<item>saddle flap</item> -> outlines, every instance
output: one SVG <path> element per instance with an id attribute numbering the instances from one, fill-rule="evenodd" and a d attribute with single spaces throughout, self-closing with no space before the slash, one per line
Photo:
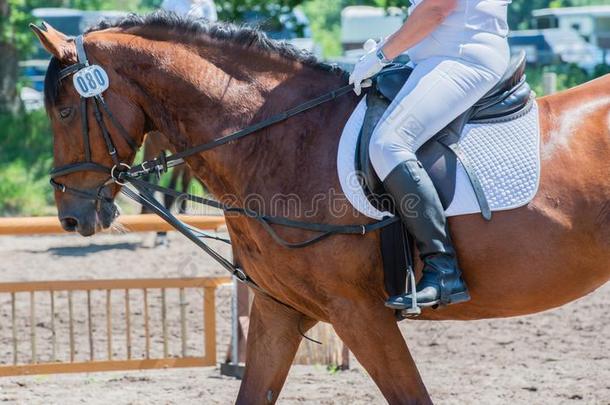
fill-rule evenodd
<path id="1" fill-rule="evenodd" d="M 381 197 L 384 193 L 384 188 L 372 165 L 369 155 L 369 143 L 375 128 L 388 106 L 390 102 L 378 93 L 370 90 L 367 95 L 367 110 L 357 143 L 355 156 L 356 158 L 355 165 L 362 188 L 366 191 L 366 195 L 370 203 L 381 211 L 384 211 L 388 209 L 386 202 L 382 201 Z"/>

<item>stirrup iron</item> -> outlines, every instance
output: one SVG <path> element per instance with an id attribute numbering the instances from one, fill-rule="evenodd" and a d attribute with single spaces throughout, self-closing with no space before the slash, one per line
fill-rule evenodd
<path id="1" fill-rule="evenodd" d="M 411 295 L 411 306 L 401 311 L 401 315 L 406 318 L 415 318 L 421 314 L 421 309 L 418 304 L 417 299 L 416 283 L 415 278 L 415 273 L 411 265 L 407 270 L 407 278 L 406 293 Z"/>

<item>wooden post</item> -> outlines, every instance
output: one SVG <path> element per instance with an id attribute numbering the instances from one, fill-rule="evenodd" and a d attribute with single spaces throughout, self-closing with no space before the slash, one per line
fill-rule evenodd
<path id="1" fill-rule="evenodd" d="M 13 364 L 17 365 L 18 359 L 18 340 L 17 336 L 16 313 L 16 297 L 14 291 L 11 294 L 11 310 L 12 332 L 13 358 Z"/>
<path id="2" fill-rule="evenodd" d="M 89 348 L 90 354 L 90 360 L 93 361 L 94 359 L 94 346 L 93 331 L 92 316 L 91 295 L 91 291 L 87 289 L 86 295 L 87 293 L 87 307 L 88 329 Z"/>
<path id="3" fill-rule="evenodd" d="M 347 347 L 338 337 L 334 332 L 332 326 L 328 324 L 320 323 L 306 334 L 308 336 L 323 343 L 322 345 L 305 340 L 303 341 L 295 358 L 294 364 L 320 364 L 329 365 L 344 370 L 349 369 L 349 351 Z M 237 349 L 238 364 L 234 364 L 235 351 L 232 344 L 229 345 L 226 358 L 225 363 L 221 365 L 221 374 L 241 378 L 243 371 L 239 366 L 246 363 L 246 353 L 247 335 L 249 323 L 249 313 L 252 295 L 249 292 L 249 288 L 241 283 L 237 283 L 237 320 L 238 324 L 237 333 L 238 351 Z M 236 341 L 235 337 L 232 342 Z"/>
<path id="4" fill-rule="evenodd" d="M 51 330 L 51 334 L 52 354 L 51 358 L 52 362 L 57 362 L 57 339 L 55 325 L 55 306 L 54 291 L 50 290 L 50 302 L 51 318 L 50 322 Z"/>
<path id="5" fill-rule="evenodd" d="M 182 356 L 186 358 L 187 352 L 187 335 L 186 312 L 186 306 L 187 304 L 185 298 L 185 292 L 184 288 L 179 288 L 179 299 L 180 315 L 181 337 L 181 348 Z"/>
<path id="6" fill-rule="evenodd" d="M 165 288 L 161 288 L 161 314 L 162 328 L 163 350 L 163 355 L 166 359 L 168 356 L 168 339 L 167 318 L 166 297 L 166 293 Z"/>
<path id="7" fill-rule="evenodd" d="M 75 356 L 75 348 L 74 333 L 73 310 L 73 291 L 68 291 L 68 299 L 69 321 L 69 338 L 70 358 L 70 362 L 74 362 Z"/>
<path id="8" fill-rule="evenodd" d="M 216 362 L 216 318 L 215 295 L 215 287 L 204 287 L 204 315 L 205 357 L 210 363 L 215 364 Z"/>
<path id="9" fill-rule="evenodd" d="M 125 301 L 125 307 L 126 337 L 126 342 L 127 360 L 131 359 L 132 344 L 131 339 L 131 333 L 130 310 L 130 298 L 129 289 L 125 289 L 124 293 Z"/>
<path id="10" fill-rule="evenodd" d="M 107 288 L 106 293 L 106 320 L 107 342 L 107 358 L 110 362 L 113 358 L 112 337 L 112 319 L 111 294 L 111 290 Z"/>
<path id="11" fill-rule="evenodd" d="M 143 290 L 143 307 L 144 305 L 143 313 L 144 319 L 145 341 L 145 358 L 148 359 L 150 358 L 150 334 L 149 325 L 148 302 L 148 291 L 145 287 Z"/>
<path id="12" fill-rule="evenodd" d="M 35 293 L 33 290 L 30 294 L 30 324 L 31 354 L 31 363 L 35 364 L 37 361 L 36 338 L 36 322 L 35 299 Z"/>

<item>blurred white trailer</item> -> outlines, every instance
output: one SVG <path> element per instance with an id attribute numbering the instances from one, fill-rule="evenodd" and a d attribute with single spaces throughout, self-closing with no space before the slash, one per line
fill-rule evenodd
<path id="1" fill-rule="evenodd" d="M 343 9 L 341 13 L 341 41 L 344 51 L 357 49 L 361 49 L 365 41 L 370 38 L 377 40 L 388 36 L 400 28 L 406 18 L 406 14 L 400 9 L 395 7 L 391 7 L 387 9 L 368 6 L 350 6 Z"/>

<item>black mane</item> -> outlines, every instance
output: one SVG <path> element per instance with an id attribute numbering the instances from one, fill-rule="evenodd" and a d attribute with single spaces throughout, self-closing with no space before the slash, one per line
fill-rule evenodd
<path id="1" fill-rule="evenodd" d="M 342 72 L 342 70 L 333 65 L 321 62 L 311 53 L 297 48 L 289 43 L 272 40 L 265 33 L 258 29 L 246 26 L 241 26 L 225 22 L 210 22 L 204 19 L 196 19 L 181 17 L 171 12 L 160 10 L 144 16 L 132 14 L 113 22 L 104 20 L 86 30 L 84 34 L 92 32 L 111 28 L 126 29 L 135 27 L 150 28 L 160 28 L 177 34 L 191 37 L 201 35 L 217 40 L 231 42 L 247 48 L 255 48 L 267 53 L 274 53 L 286 58 L 320 70 Z M 61 85 L 58 79 L 62 67 L 60 62 L 53 57 L 46 72 L 44 91 L 46 105 L 52 105 L 56 101 Z"/>
<path id="2" fill-rule="evenodd" d="M 152 28 L 159 28 L 179 35 L 194 36 L 206 36 L 221 41 L 231 42 L 248 48 L 254 47 L 263 51 L 275 53 L 308 66 L 318 67 L 329 71 L 330 65 L 319 62 L 315 56 L 309 52 L 299 49 L 288 43 L 270 39 L 263 31 L 252 27 L 225 22 L 210 22 L 204 19 L 196 19 L 180 16 L 172 12 L 159 10 L 147 15 L 132 14 L 113 22 L 105 20 L 87 29 L 85 33 L 112 28 L 128 29 L 133 27 Z"/>

